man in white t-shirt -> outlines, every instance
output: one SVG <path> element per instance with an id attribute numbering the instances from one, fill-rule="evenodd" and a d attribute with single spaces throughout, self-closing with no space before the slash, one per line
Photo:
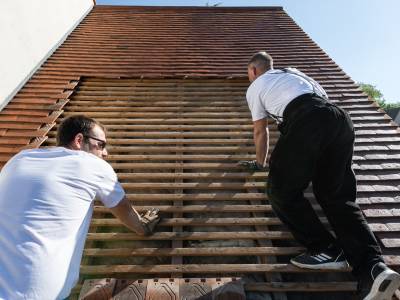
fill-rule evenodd
<path id="1" fill-rule="evenodd" d="M 290 260 L 297 267 L 313 269 L 339 269 L 347 266 L 347 262 L 352 266 L 354 274 L 359 281 L 360 295 L 365 299 L 390 299 L 400 284 L 400 275 L 389 268 L 384 264 L 380 249 L 356 201 L 356 179 L 351 167 L 354 141 L 355 137 L 352 121 L 346 112 L 328 101 L 328 96 L 322 87 L 314 80 L 298 70 L 293 68 L 278 70 L 273 69 L 273 60 L 266 52 L 258 52 L 248 62 L 248 76 L 251 83 L 247 92 L 247 101 L 251 112 L 254 129 L 254 138 L 256 149 L 256 160 L 240 163 L 252 170 L 263 170 L 268 152 L 269 138 L 267 119 L 276 121 L 281 134 L 270 157 L 267 190 L 269 200 L 276 214 L 291 231 L 296 240 L 306 247 L 308 251 Z M 311 181 L 316 199 L 322 208 L 336 236 L 332 235 L 321 222 L 309 202 L 304 196 L 304 191 L 309 185 Z"/>
<path id="2" fill-rule="evenodd" d="M 107 155 L 105 129 L 93 119 L 82 116 L 73 116 L 68 118 L 60 125 L 57 135 L 57 147 L 45 149 L 35 149 L 22 151 L 9 160 L 0 173 L 0 299 L 10 300 L 23 299 L 52 300 L 66 298 L 78 280 L 81 257 L 93 210 L 94 198 L 98 199 L 127 227 L 140 235 L 150 234 L 159 218 L 155 210 L 148 211 L 144 216 L 140 216 L 128 201 L 113 169 L 103 158 Z"/>

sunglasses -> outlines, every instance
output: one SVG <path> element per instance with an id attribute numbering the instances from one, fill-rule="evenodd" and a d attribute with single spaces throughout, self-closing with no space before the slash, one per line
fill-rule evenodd
<path id="1" fill-rule="evenodd" d="M 86 138 L 90 138 L 99 142 L 98 144 L 97 144 L 100 149 L 103 150 L 105 149 L 107 145 L 106 141 L 99 139 L 95 137 L 89 135 L 85 135 Z"/>

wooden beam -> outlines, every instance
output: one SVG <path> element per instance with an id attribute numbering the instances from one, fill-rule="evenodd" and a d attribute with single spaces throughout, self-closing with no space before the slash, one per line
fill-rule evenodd
<path id="1" fill-rule="evenodd" d="M 188 264 L 184 265 L 105 265 L 81 266 L 80 271 L 82 275 L 98 275 L 105 274 L 108 276 L 112 276 L 123 273 L 136 274 L 148 274 L 183 273 L 197 274 L 216 273 L 263 273 L 267 272 L 292 273 L 316 273 L 349 272 L 351 268 L 345 268 L 338 270 L 322 270 L 302 269 L 290 264 Z"/>
<path id="2" fill-rule="evenodd" d="M 220 232 L 158 232 L 146 237 L 137 235 L 133 233 L 93 233 L 89 232 L 87 238 L 88 240 L 109 241 L 124 241 L 147 240 L 232 240 L 237 240 L 241 239 L 248 240 L 269 239 L 293 240 L 291 233 L 284 231 L 256 232 Z"/>
<path id="3" fill-rule="evenodd" d="M 95 248 L 87 248 L 83 251 L 85 256 L 93 256 L 98 257 L 102 256 L 113 257 L 148 256 L 220 256 L 242 256 L 261 255 L 265 256 L 276 255 L 293 255 L 298 254 L 305 249 L 304 248 L 298 247 L 230 247 L 184 248 L 140 248 L 136 249 L 128 248 L 115 248 L 111 249 Z"/>

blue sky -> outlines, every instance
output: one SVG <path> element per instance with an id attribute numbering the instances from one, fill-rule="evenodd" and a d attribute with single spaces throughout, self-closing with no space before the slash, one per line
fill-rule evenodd
<path id="1" fill-rule="evenodd" d="M 400 91 L 396 89 L 400 82 L 400 0 L 288 0 L 197 0 L 182 1 L 176 0 L 141 1 L 125 0 L 97 0 L 97 4 L 139 5 L 176 6 L 205 6 L 207 2 L 211 5 L 219 2 L 223 6 L 283 6 L 285 10 L 322 49 L 348 74 L 356 81 L 373 84 L 383 93 L 387 102 L 400 102 Z"/>

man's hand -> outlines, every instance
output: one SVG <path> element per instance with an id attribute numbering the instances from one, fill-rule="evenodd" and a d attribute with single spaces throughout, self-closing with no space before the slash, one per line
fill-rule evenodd
<path id="1" fill-rule="evenodd" d="M 264 167 L 255 160 L 250 160 L 248 161 L 239 161 L 238 163 L 239 165 L 244 167 L 252 171 L 264 171 L 267 169 Z"/>
<path id="2" fill-rule="evenodd" d="M 146 235 L 150 235 L 153 232 L 154 228 L 160 220 L 160 218 L 158 214 L 159 210 L 160 209 L 152 208 L 145 213 L 141 215 L 141 221 L 144 226 L 146 229 Z"/>

